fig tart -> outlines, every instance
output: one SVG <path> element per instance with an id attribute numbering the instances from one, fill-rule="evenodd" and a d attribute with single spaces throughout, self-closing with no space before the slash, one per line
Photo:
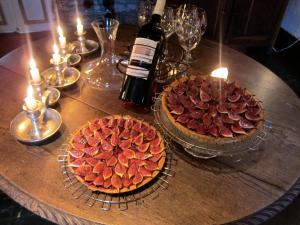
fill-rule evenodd
<path id="1" fill-rule="evenodd" d="M 263 126 L 264 114 L 261 104 L 252 94 L 244 88 L 240 87 L 235 81 L 231 82 L 222 80 L 208 76 L 203 76 L 200 75 L 196 76 L 184 77 L 171 83 L 164 91 L 162 95 L 162 112 L 172 124 L 182 135 L 186 135 L 190 139 L 197 140 L 201 142 L 216 144 L 222 144 L 231 143 L 244 140 L 254 135 Z"/>
<path id="2" fill-rule="evenodd" d="M 149 182 L 158 175 L 164 164 L 166 156 L 164 140 L 159 132 L 152 126 L 148 123 L 134 118 L 130 116 L 113 115 L 97 119 L 85 125 L 73 134 L 70 143 L 71 147 L 68 153 L 68 166 L 77 179 L 93 191 L 99 191 L 112 194 L 117 193 L 124 193 L 138 188 Z"/>

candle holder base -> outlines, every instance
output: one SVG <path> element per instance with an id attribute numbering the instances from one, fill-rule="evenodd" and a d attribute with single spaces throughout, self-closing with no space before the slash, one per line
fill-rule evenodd
<path id="1" fill-rule="evenodd" d="M 68 54 L 66 55 L 67 61 L 67 65 L 70 66 L 77 66 L 80 62 L 82 58 L 81 57 L 79 54 Z"/>
<path id="2" fill-rule="evenodd" d="M 32 121 L 24 111 L 18 114 L 12 121 L 10 125 L 10 131 L 13 136 L 17 139 L 22 142 L 29 143 L 38 143 L 43 141 L 49 138 L 55 134 L 59 129 L 60 128 L 62 123 L 62 119 L 60 115 L 56 110 L 52 109 L 47 109 L 41 118 L 39 118 L 39 123 L 38 121 L 39 129 L 39 135 L 34 135 L 33 132 L 33 126 Z"/>
<path id="3" fill-rule="evenodd" d="M 50 106 L 50 107 L 56 104 L 60 98 L 60 91 L 57 89 L 52 87 L 48 87 L 45 92 L 48 94 L 49 94 L 48 99 L 48 106 Z"/>
<path id="4" fill-rule="evenodd" d="M 70 48 L 72 53 L 81 55 L 82 56 L 89 55 L 93 53 L 99 48 L 99 44 L 95 41 L 91 40 L 84 40 L 85 47 L 84 52 L 81 48 L 81 44 L 80 41 L 75 41 L 71 43 Z"/>
<path id="5" fill-rule="evenodd" d="M 67 67 L 61 71 L 63 79 L 63 80 L 61 84 L 59 84 L 58 77 L 56 71 L 54 67 L 50 67 L 41 73 L 42 76 L 47 84 L 48 85 L 55 88 L 63 88 L 68 87 L 72 85 L 78 81 L 80 77 L 80 71 L 75 68 L 71 67 Z"/>

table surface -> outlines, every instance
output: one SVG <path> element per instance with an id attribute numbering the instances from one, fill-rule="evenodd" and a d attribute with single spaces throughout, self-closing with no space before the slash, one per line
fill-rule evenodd
<path id="1" fill-rule="evenodd" d="M 9 132 L 10 122 L 21 110 L 28 82 L 27 78 L 28 48 L 24 46 L 17 49 L 0 59 L 0 135 L 0 188 L 23 206 L 47 219 L 60 224 L 87 224 L 91 223 L 108 224 L 221 224 L 242 219 L 247 224 L 257 224 L 271 217 L 290 203 L 300 190 L 297 182 L 300 172 L 300 121 L 297 117 L 300 109 L 300 100 L 285 83 L 265 67 L 244 55 L 227 47 L 223 47 L 223 64 L 229 68 L 230 77 L 248 89 L 260 99 L 266 112 L 266 119 L 272 122 L 273 128 L 269 138 L 259 150 L 245 155 L 239 160 L 219 158 L 207 160 L 195 159 L 178 148 L 174 155 L 177 161 L 175 177 L 169 180 L 170 186 L 160 192 L 159 197 L 153 200 L 146 198 L 143 205 L 130 204 L 127 211 L 121 211 L 115 208 L 106 213 L 96 206 L 90 207 L 86 205 L 83 199 L 74 199 L 70 192 L 63 186 L 61 170 L 57 159 L 61 147 L 74 130 L 89 120 L 109 114 L 129 114 L 143 118 L 148 121 L 153 121 L 153 114 L 140 115 L 124 109 L 118 99 L 118 91 L 100 91 L 89 87 L 80 80 L 78 84 L 62 92 L 62 97 L 55 109 L 61 113 L 63 124 L 58 136 L 47 143 L 37 146 L 24 145 L 13 138 Z M 219 44 L 203 39 L 200 44 L 194 51 L 197 61 L 190 70 L 189 74 L 208 73 L 217 66 L 219 59 Z M 51 51 L 51 41 L 42 40 L 33 43 L 35 57 L 41 70 L 48 68 Z M 133 40 L 132 30 L 121 27 L 118 36 L 118 50 L 123 51 L 127 43 Z"/>

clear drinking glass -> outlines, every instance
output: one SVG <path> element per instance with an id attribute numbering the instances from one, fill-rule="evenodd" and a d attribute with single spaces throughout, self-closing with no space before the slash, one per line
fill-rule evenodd
<path id="1" fill-rule="evenodd" d="M 161 27 L 163 28 L 165 35 L 166 40 L 165 45 L 165 49 L 164 54 L 165 58 L 170 58 L 168 48 L 168 39 L 175 31 L 175 22 L 174 9 L 171 7 L 167 7 L 169 6 L 165 7 L 164 13 L 161 20 Z"/>
<path id="2" fill-rule="evenodd" d="M 86 76 L 87 82 L 92 86 L 100 89 L 115 90 L 120 89 L 123 78 L 122 74 L 117 70 L 116 66 L 118 61 L 118 57 L 116 56 L 114 51 L 115 45 L 115 41 L 119 24 L 118 20 L 110 18 L 104 18 L 104 17 L 93 21 L 91 24 L 94 30 L 98 37 L 101 48 L 101 57 L 90 62 L 82 66 L 82 71 Z"/>
<path id="3" fill-rule="evenodd" d="M 138 13 L 138 26 L 140 27 L 149 21 L 152 15 L 153 9 L 153 5 L 152 5 L 150 0 L 145 0 L 147 1 L 140 1 Z"/>

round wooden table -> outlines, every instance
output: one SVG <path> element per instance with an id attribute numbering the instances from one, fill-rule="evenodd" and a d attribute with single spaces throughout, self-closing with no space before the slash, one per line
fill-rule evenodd
<path id="1" fill-rule="evenodd" d="M 118 91 L 100 91 L 91 88 L 81 82 L 62 92 L 62 96 L 56 108 L 62 115 L 63 125 L 58 136 L 45 144 L 37 146 L 24 145 L 13 138 L 9 131 L 10 122 L 21 109 L 28 84 L 27 75 L 28 55 L 27 46 L 22 46 L 0 59 L 0 135 L 0 188 L 12 198 L 28 209 L 45 218 L 59 224 L 134 224 L 138 225 L 143 224 L 222 224 L 226 223 L 245 224 L 258 224 L 267 220 L 287 206 L 300 191 L 298 180 L 300 173 L 300 121 L 298 117 L 300 109 L 300 101 L 288 86 L 268 69 L 244 55 L 227 47 L 223 47 L 223 64 L 229 68 L 231 79 L 235 79 L 258 97 L 263 103 L 266 114 L 266 119 L 272 122 L 273 127 L 268 139 L 258 151 L 247 154 L 239 160 L 227 158 L 218 158 L 207 160 L 194 159 L 178 147 L 174 154 L 178 164 L 173 168 L 176 172 L 175 178 L 169 179 L 169 187 L 159 193 L 159 197 L 153 200 L 146 198 L 143 204 L 130 204 L 127 210 L 123 211 L 113 208 L 107 212 L 102 211 L 96 204 L 90 208 L 83 199 L 74 199 L 70 192 L 63 185 L 60 165 L 57 160 L 62 145 L 67 142 L 68 136 L 77 128 L 89 120 L 109 114 L 129 114 L 143 118 L 148 121 L 153 121 L 153 114 L 141 115 L 125 110 L 118 99 Z M 219 54 L 218 44 L 207 40 L 203 40 L 194 52 L 197 59 L 190 71 L 191 74 L 208 73 L 218 66 Z M 51 50 L 51 41 L 40 40 L 32 44 L 40 71 L 48 67 Z M 119 46 L 125 46 L 121 43 L 132 41 L 132 36 L 128 37 L 128 28 L 119 30 Z"/>

